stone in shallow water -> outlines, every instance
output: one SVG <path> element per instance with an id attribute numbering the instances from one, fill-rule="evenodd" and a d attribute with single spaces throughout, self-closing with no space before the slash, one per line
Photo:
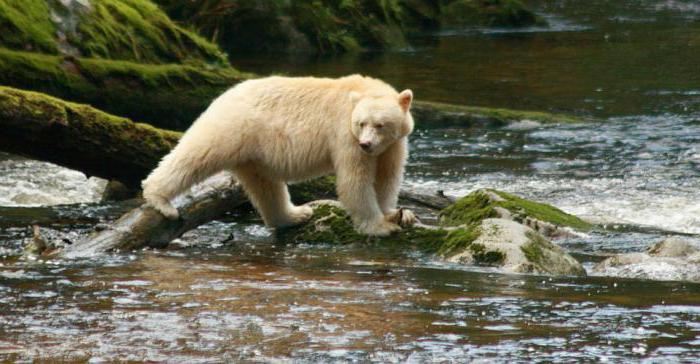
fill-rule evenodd
<path id="1" fill-rule="evenodd" d="M 356 232 L 348 215 L 338 204 L 314 204 L 314 215 L 310 221 L 297 227 L 283 231 L 277 236 L 281 239 L 297 243 L 327 243 L 334 244 L 367 243 L 391 244 L 404 246 L 408 249 L 417 249 L 436 256 L 447 261 L 471 265 L 490 266 L 500 268 L 503 272 L 516 273 L 532 273 L 558 275 L 587 275 L 579 262 L 527 224 L 528 219 L 522 219 L 522 214 L 497 214 L 492 208 L 479 208 L 464 202 L 474 200 L 488 203 L 490 199 L 484 196 L 483 192 L 478 191 L 444 210 L 455 216 L 468 216 L 467 221 L 448 220 L 458 226 L 443 225 L 439 226 L 418 225 L 405 228 L 389 237 L 368 237 Z M 510 218 L 501 217 L 506 215 Z"/>
<path id="2" fill-rule="evenodd" d="M 644 253 L 634 253 L 620 254 L 609 258 L 597 264 L 592 270 L 596 275 L 615 276 L 630 278 L 636 278 L 656 280 L 671 280 L 700 282 L 700 243 L 677 237 L 670 237 L 651 246 Z"/>
<path id="3" fill-rule="evenodd" d="M 479 261 L 475 257 L 482 255 L 489 254 L 493 257 L 500 257 L 500 261 L 496 261 L 503 271 L 517 273 L 534 273 L 560 275 L 586 275 L 585 271 L 580 263 L 558 246 L 548 240 L 531 228 L 511 220 L 499 218 L 490 218 L 482 221 L 479 228 L 481 232 L 468 248 L 459 253 L 448 258 L 449 261 L 467 264 L 472 264 Z"/>

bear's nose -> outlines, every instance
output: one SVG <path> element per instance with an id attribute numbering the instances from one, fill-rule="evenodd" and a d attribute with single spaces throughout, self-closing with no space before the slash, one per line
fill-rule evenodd
<path id="1" fill-rule="evenodd" d="M 359 144 L 361 148 L 365 151 L 369 151 L 372 145 L 371 142 L 366 141 L 364 142 L 360 142 Z"/>

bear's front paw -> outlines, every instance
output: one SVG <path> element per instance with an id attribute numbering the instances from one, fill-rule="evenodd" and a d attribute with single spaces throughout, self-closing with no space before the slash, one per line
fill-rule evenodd
<path id="1" fill-rule="evenodd" d="M 385 220 L 392 222 L 401 226 L 406 227 L 411 226 L 415 224 L 419 221 L 417 217 L 411 210 L 403 208 L 399 208 L 385 215 Z"/>
<path id="2" fill-rule="evenodd" d="M 313 208 L 306 205 L 296 206 L 292 209 L 290 213 L 290 217 L 293 223 L 298 224 L 303 223 L 307 221 L 312 217 L 313 213 Z"/>
<path id="3" fill-rule="evenodd" d="M 383 219 L 378 222 L 374 224 L 368 225 L 364 225 L 359 228 L 360 232 L 371 236 L 387 236 L 396 231 L 402 230 L 400 226 L 392 222 L 387 221 Z"/>
<path id="4" fill-rule="evenodd" d="M 272 222 L 271 225 L 277 228 L 289 227 L 301 224 L 307 221 L 312 217 L 313 213 L 313 208 L 306 205 L 300 206 L 295 206 L 291 208 L 286 215 L 276 221 Z"/>

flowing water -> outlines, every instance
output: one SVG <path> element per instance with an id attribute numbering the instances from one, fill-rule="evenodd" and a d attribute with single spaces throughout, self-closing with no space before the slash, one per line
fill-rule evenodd
<path id="1" fill-rule="evenodd" d="M 413 252 L 362 244 L 343 246 L 282 245 L 257 221 L 228 220 L 210 223 L 182 237 L 195 248 L 116 254 L 75 261 L 24 262 L 16 259 L 32 220 L 75 235 L 88 231 L 97 223 L 115 218 L 125 206 L 97 203 L 103 183 L 66 169 L 0 154 L 0 298 L 0 359 L 26 361 L 140 360 L 188 362 L 313 360 L 318 361 L 441 362 L 477 360 L 519 362 L 542 361 L 602 361 L 691 362 L 700 360 L 700 283 L 664 282 L 593 276 L 582 278 L 502 274 L 495 270 L 446 264 Z M 621 229 L 556 242 L 590 266 L 607 254 L 639 251 L 668 235 L 684 234 L 697 241 L 700 228 L 700 6 L 697 2 L 668 0 L 590 1 L 531 1 L 551 22 L 551 28 L 518 30 L 455 29 L 419 37 L 414 49 L 398 52 L 326 59 L 236 56 L 233 64 L 258 73 L 338 75 L 359 71 L 381 77 L 400 87 L 412 87 L 418 98 L 468 104 L 577 113 L 601 119 L 594 124 L 542 125 L 526 121 L 497 129 L 443 129 L 415 132 L 406 184 L 431 193 L 438 189 L 459 197 L 479 187 L 494 187 L 556 205 L 567 211 Z"/>

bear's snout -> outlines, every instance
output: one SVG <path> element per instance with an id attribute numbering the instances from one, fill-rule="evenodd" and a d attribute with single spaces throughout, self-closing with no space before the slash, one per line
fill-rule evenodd
<path id="1" fill-rule="evenodd" d="M 371 142 L 367 141 L 362 141 L 364 142 L 360 142 L 359 144 L 363 151 L 368 152 L 371 150 L 372 144 Z"/>

